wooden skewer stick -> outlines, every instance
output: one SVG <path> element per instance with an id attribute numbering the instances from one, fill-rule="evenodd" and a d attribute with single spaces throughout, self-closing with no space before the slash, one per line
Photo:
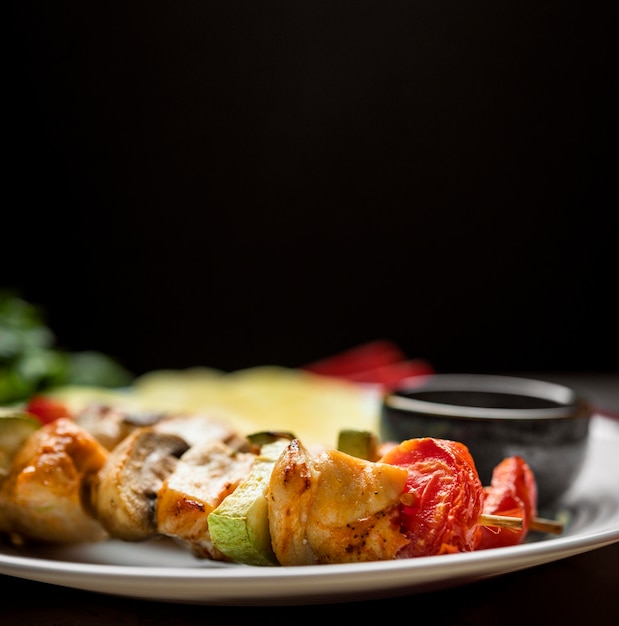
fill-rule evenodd
<path id="1" fill-rule="evenodd" d="M 510 528 L 519 530 L 523 528 L 523 522 L 522 518 L 518 517 L 505 516 L 488 514 L 481 514 L 478 519 L 478 524 L 482 526 L 488 526 Z"/>
<path id="2" fill-rule="evenodd" d="M 523 529 L 523 522 L 522 518 L 516 517 L 487 514 L 482 514 L 478 519 L 478 524 L 484 526 L 510 528 L 518 530 Z M 547 533 L 560 534 L 563 530 L 564 524 L 560 521 L 537 517 L 530 520 L 529 530 L 534 531 Z"/>
<path id="3" fill-rule="evenodd" d="M 529 529 L 533 531 L 548 533 L 559 534 L 563 531 L 564 525 L 561 521 L 553 520 L 543 518 L 535 517 L 530 521 Z"/>

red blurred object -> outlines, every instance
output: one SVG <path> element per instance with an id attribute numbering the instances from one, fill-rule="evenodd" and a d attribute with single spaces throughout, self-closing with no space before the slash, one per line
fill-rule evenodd
<path id="1" fill-rule="evenodd" d="M 394 342 L 387 340 L 375 340 L 301 367 L 306 371 L 321 375 L 341 378 L 355 382 L 375 384 L 379 384 L 387 388 L 393 388 L 404 379 L 420 375 L 426 375 L 435 373 L 431 365 L 423 359 L 408 359 L 404 353 Z"/>
<path id="2" fill-rule="evenodd" d="M 403 380 L 411 377 L 425 375 L 433 374 L 434 370 L 426 361 L 419 359 L 415 359 L 386 365 L 369 370 L 350 374 L 344 377 L 352 381 L 363 383 L 371 383 L 380 384 L 387 388 L 391 389 L 395 387 Z"/>
<path id="3" fill-rule="evenodd" d="M 399 362 L 405 360 L 406 356 L 396 344 L 388 340 L 376 340 L 350 349 L 307 365 L 303 369 L 316 373 L 332 376 L 346 376 L 362 371 L 371 370 L 382 366 Z"/>
<path id="4" fill-rule="evenodd" d="M 70 411 L 66 405 L 59 401 L 50 397 L 41 395 L 35 395 L 26 403 L 25 410 L 35 416 L 44 424 L 52 422 L 62 417 L 71 417 Z"/>

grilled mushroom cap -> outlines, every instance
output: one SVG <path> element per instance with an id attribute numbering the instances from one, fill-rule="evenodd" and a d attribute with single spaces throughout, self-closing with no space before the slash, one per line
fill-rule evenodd
<path id="1" fill-rule="evenodd" d="M 173 471 L 179 458 L 189 447 L 185 440 L 176 435 L 159 432 L 150 427 L 143 427 L 135 430 L 111 451 L 105 464 L 96 476 L 91 485 L 91 501 L 94 514 L 111 536 L 122 540 L 136 542 L 148 539 L 158 534 L 154 514 L 157 493 L 166 477 Z"/>

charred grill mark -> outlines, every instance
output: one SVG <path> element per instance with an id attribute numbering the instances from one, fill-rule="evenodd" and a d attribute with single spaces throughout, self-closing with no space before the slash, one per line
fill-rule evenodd
<path id="1" fill-rule="evenodd" d="M 200 513 L 204 513 L 205 509 L 204 504 L 198 501 L 186 498 L 180 498 L 175 501 L 172 511 L 173 516 L 177 517 L 192 512 L 196 511 Z"/>
<path id="2" fill-rule="evenodd" d="M 295 469 L 294 467 L 290 465 L 286 465 L 283 469 L 283 484 L 286 485 L 293 479 L 295 478 Z"/>
<path id="3" fill-rule="evenodd" d="M 302 492 L 305 492 L 309 490 L 311 486 L 311 478 L 309 474 L 310 473 L 302 475 L 303 485 Z"/>

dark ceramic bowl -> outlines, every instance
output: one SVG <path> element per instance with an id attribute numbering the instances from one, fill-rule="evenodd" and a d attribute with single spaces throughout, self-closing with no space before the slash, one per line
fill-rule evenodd
<path id="1" fill-rule="evenodd" d="M 534 472 L 538 488 L 538 505 L 540 509 L 552 507 L 568 489 L 578 474 L 585 460 L 591 412 L 589 404 L 568 387 L 553 383 L 517 377 L 479 374 L 436 374 L 411 378 L 384 398 L 381 417 L 380 434 L 382 439 L 399 441 L 426 436 L 460 441 L 469 447 L 483 484 L 489 484 L 493 468 L 507 456 L 521 455 Z"/>

